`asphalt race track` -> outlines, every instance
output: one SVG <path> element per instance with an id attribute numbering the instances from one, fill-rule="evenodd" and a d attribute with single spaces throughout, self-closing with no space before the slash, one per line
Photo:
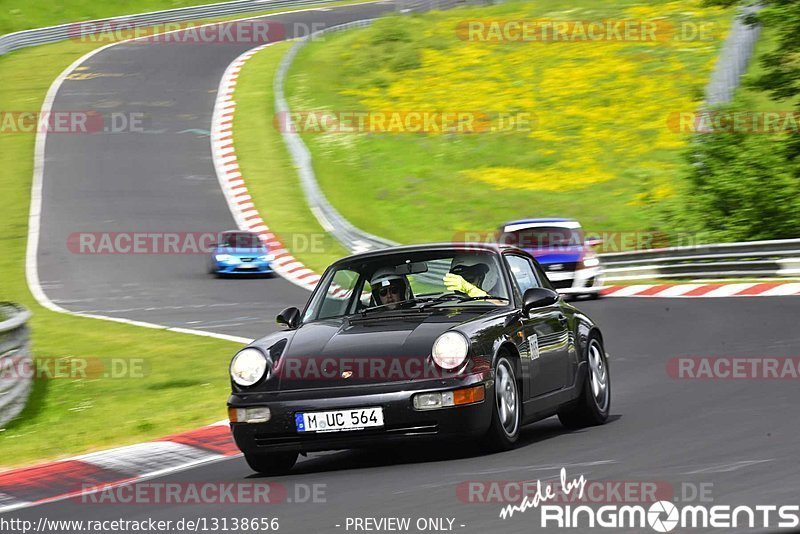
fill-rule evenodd
<path id="1" fill-rule="evenodd" d="M 48 134 L 45 151 L 41 229 L 38 256 L 41 287 L 53 302 L 69 310 L 119 317 L 160 324 L 239 335 L 257 334 L 274 328 L 274 317 L 285 307 L 305 303 L 307 291 L 281 279 L 215 280 L 207 273 L 207 256 L 200 254 L 80 254 L 66 244 L 77 233 L 113 232 L 171 234 L 182 232 L 219 232 L 236 227 L 216 178 L 210 151 L 209 129 L 218 84 L 227 65 L 255 43 L 196 43 L 188 44 L 135 42 L 113 46 L 91 57 L 74 78 L 65 80 L 54 101 L 53 110 L 92 110 L 144 116 L 145 132 L 74 135 Z M 289 38 L 294 30 L 306 34 L 313 23 L 329 26 L 376 16 L 393 8 L 392 4 L 371 4 L 327 10 L 313 10 L 269 17 L 285 25 Z"/>
<path id="2" fill-rule="evenodd" d="M 504 454 L 482 455 L 471 445 L 315 454 L 301 460 L 291 476 L 269 479 L 285 486 L 290 500 L 299 501 L 307 485 L 318 484 L 325 495 L 313 502 L 260 505 L 102 505 L 65 500 L 5 514 L 24 519 L 149 519 L 278 517 L 282 533 L 346 532 L 347 517 L 452 518 L 455 532 L 533 532 L 539 530 L 538 510 L 530 510 L 506 520 L 499 519 L 500 503 L 466 503 L 459 483 L 477 480 L 517 481 L 555 478 L 564 466 L 569 477 L 586 476 L 588 480 L 657 482 L 672 488 L 676 499 L 703 483 L 715 504 L 796 504 L 800 488 L 800 467 L 796 455 L 800 434 L 795 415 L 800 393 L 794 380 L 683 380 L 669 377 L 666 363 L 675 356 L 787 357 L 800 355 L 800 297 L 748 298 L 705 299 L 615 298 L 577 304 L 602 326 L 611 360 L 613 386 L 612 419 L 607 425 L 577 432 L 567 431 L 553 418 L 525 429 L 520 447 Z M 208 131 L 217 83 L 227 64 L 251 45 L 184 46 L 123 44 L 96 54 L 84 66 L 97 77 L 64 81 L 53 109 L 88 109 L 147 112 L 153 119 L 148 134 L 47 136 L 42 227 L 39 252 L 40 279 L 49 298 L 67 309 L 256 338 L 273 328 L 273 317 L 282 307 L 304 303 L 307 292 L 279 278 L 264 280 L 216 280 L 207 275 L 202 255 L 83 255 L 71 253 L 64 244 L 72 232 L 125 231 L 217 231 L 234 227 L 210 160 Z M 258 480 L 240 457 L 161 477 L 157 482 L 225 482 Z M 277 21 L 335 24 L 376 15 L 392 6 L 374 4 L 274 16 Z"/>
<path id="3" fill-rule="evenodd" d="M 497 503 L 466 503 L 458 497 L 459 482 L 478 480 L 518 481 L 555 478 L 564 466 L 569 476 L 585 475 L 588 480 L 651 481 L 670 485 L 678 498 L 683 484 L 708 484 L 715 504 L 797 504 L 800 470 L 796 454 L 800 432 L 794 416 L 800 395 L 794 380 L 752 381 L 674 380 L 667 375 L 666 362 L 675 355 L 790 356 L 800 352 L 800 332 L 796 329 L 800 298 L 787 297 L 770 299 L 756 297 L 731 299 L 607 299 L 582 305 L 604 329 L 610 354 L 613 384 L 612 419 L 607 425 L 578 432 L 567 432 L 553 417 L 525 429 L 521 446 L 512 452 L 483 456 L 467 444 L 455 448 L 355 451 L 311 455 L 301 460 L 291 476 L 268 479 L 285 485 L 290 498 L 300 485 L 324 484 L 325 503 L 269 505 L 102 505 L 72 501 L 62 501 L 11 513 L 20 518 L 171 519 L 194 517 L 279 517 L 282 532 L 313 533 L 343 532 L 346 517 L 451 517 L 461 532 L 533 532 L 540 530 L 535 509 L 502 521 Z M 257 480 L 240 457 L 163 477 L 158 482 L 212 482 Z"/>

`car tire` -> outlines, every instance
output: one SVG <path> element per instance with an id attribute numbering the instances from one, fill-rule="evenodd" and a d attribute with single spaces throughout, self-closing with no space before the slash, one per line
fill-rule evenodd
<path id="1" fill-rule="evenodd" d="M 596 335 L 591 335 L 586 346 L 586 352 L 587 372 L 577 401 L 559 411 L 558 416 L 561 423 L 567 428 L 574 429 L 604 424 L 607 420 L 610 412 L 611 396 L 611 378 L 607 359 L 601 339 Z"/>
<path id="2" fill-rule="evenodd" d="M 280 475 L 288 473 L 296 463 L 299 453 L 297 452 L 277 452 L 275 453 L 244 453 L 245 459 L 250 468 L 261 474 L 268 475 Z"/>
<path id="3" fill-rule="evenodd" d="M 516 374 L 514 361 L 505 354 L 500 353 L 494 366 L 494 382 L 492 404 L 492 417 L 489 428 L 483 439 L 483 446 L 490 451 L 495 452 L 509 450 L 514 447 L 519 437 L 521 422 L 521 399 Z"/>

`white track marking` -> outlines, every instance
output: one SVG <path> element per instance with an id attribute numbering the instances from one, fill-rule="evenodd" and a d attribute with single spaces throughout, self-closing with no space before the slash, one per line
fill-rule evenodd
<path id="1" fill-rule="evenodd" d="M 320 277 L 292 256 L 269 229 L 257 210 L 248 191 L 235 154 L 235 143 L 233 139 L 233 122 L 236 108 L 235 93 L 236 80 L 244 64 L 258 52 L 275 43 L 268 43 L 246 51 L 232 61 L 225 70 L 219 85 L 212 118 L 210 139 L 212 158 L 217 177 L 232 216 L 240 229 L 258 232 L 263 242 L 269 246 L 272 254 L 281 256 L 272 261 L 273 269 L 285 279 L 307 290 L 313 290 Z"/>
<path id="2" fill-rule="evenodd" d="M 659 292 L 656 296 L 661 297 L 678 297 L 683 295 L 699 287 L 703 287 L 703 284 L 678 284 L 665 289 Z"/>
<path id="3" fill-rule="evenodd" d="M 800 283 L 789 283 L 776 286 L 768 289 L 761 294 L 764 296 L 778 296 L 793 295 L 800 294 Z"/>
<path id="4" fill-rule="evenodd" d="M 756 285 L 755 283 L 737 283 L 735 284 L 731 284 L 721 285 L 720 287 L 702 295 L 702 297 L 728 297 L 736 295 L 738 293 Z"/>
<path id="5" fill-rule="evenodd" d="M 42 195 L 44 171 L 46 138 L 47 132 L 43 130 L 36 133 L 34 156 L 34 169 L 31 190 L 31 198 L 28 222 L 29 226 L 26 253 L 26 278 L 29 289 L 38 303 L 45 308 L 52 311 L 76 316 L 117 322 L 131 325 L 157 329 L 174 330 L 167 326 L 102 315 L 74 312 L 58 306 L 45 293 L 39 278 L 37 257 L 41 224 Z M 178 29 L 137 38 L 128 39 L 104 45 L 85 54 L 68 66 L 53 82 L 49 88 L 41 108 L 42 116 L 50 113 L 56 96 L 66 78 L 93 56 L 111 47 L 143 39 L 151 39 L 155 35 L 163 35 L 181 32 L 186 29 Z M 197 28 L 284 15 L 292 13 L 315 10 L 317 8 L 310 7 L 265 15 L 258 15 L 200 25 Z M 181 333 L 213 337 L 244 343 L 248 343 L 252 340 L 218 333 L 185 329 L 177 329 Z M 345 4 L 337 7 L 347 7 L 371 4 L 376 2 L 362 2 L 353 4 Z"/>
<path id="6" fill-rule="evenodd" d="M 614 292 L 613 294 L 608 296 L 623 297 L 634 296 L 639 293 L 654 286 L 652 285 L 631 285 Z"/>
<path id="7" fill-rule="evenodd" d="M 104 469 L 123 473 L 129 476 L 141 476 L 159 470 L 182 465 L 189 461 L 209 460 L 223 455 L 180 443 L 168 441 L 160 442 L 146 442 L 133 445 L 79 456 L 73 459 L 97 466 Z"/>

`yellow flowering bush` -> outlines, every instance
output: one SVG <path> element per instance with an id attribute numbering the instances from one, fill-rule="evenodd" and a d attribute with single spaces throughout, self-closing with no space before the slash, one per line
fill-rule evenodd
<path id="1" fill-rule="evenodd" d="M 396 16 L 378 22 L 371 28 L 333 37 L 330 42 L 312 45 L 293 71 L 318 82 L 296 92 L 299 97 L 312 100 L 318 108 L 353 107 L 371 112 L 391 110 L 470 111 L 494 117 L 494 131 L 463 136 L 423 135 L 365 136 L 354 145 L 361 168 L 336 177 L 331 174 L 344 170 L 317 163 L 324 187 L 342 209 L 374 230 L 380 226 L 400 240 L 430 232 L 425 207 L 447 205 L 455 183 L 466 196 L 493 195 L 489 208 L 475 208 L 476 224 L 487 227 L 506 217 L 537 215 L 531 204 L 557 206 L 559 215 L 597 218 L 598 224 L 628 226 L 645 222 L 647 216 L 637 212 L 628 225 L 625 215 L 643 209 L 642 198 L 663 198 L 679 192 L 678 180 L 688 136 L 668 129 L 668 113 L 696 110 L 733 14 L 718 7 L 704 7 L 700 0 L 639 2 L 602 0 L 563 2 L 554 0 L 445 11 L 418 17 Z M 553 21 L 576 25 L 589 22 L 636 21 L 651 23 L 660 29 L 656 40 L 491 41 L 467 39 L 461 30 L 472 21 Z M 402 185 L 404 176 L 415 176 L 425 184 L 416 215 L 391 205 L 397 194 L 415 193 Z M 454 215 L 437 211 L 437 221 L 444 221 L 452 229 L 470 224 L 463 207 L 457 207 Z M 360 185 L 379 192 L 374 203 L 359 207 L 350 199 Z M 502 128 L 499 117 L 518 114 L 535 117 L 525 128 Z M 574 192 L 604 191 L 608 201 L 591 205 L 574 200 Z M 384 210 L 410 226 L 401 230 L 394 229 Z M 386 155 L 394 149 L 407 156 L 404 164 Z M 309 139 L 312 146 L 329 147 L 319 136 Z M 573 192 L 572 202 L 557 195 Z M 619 216 L 599 212 L 603 210 L 618 210 Z"/>

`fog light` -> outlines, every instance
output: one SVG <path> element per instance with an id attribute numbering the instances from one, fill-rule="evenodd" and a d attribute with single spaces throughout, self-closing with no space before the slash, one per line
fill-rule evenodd
<path id="1" fill-rule="evenodd" d="M 425 393 L 423 394 L 414 395 L 413 402 L 415 409 L 420 410 L 425 410 L 441 408 L 442 406 L 442 393 Z"/>
<path id="2" fill-rule="evenodd" d="M 418 410 L 429 410 L 466 404 L 470 404 L 483 401 L 485 396 L 485 389 L 483 384 L 478 386 L 451 391 L 430 393 L 424 393 L 415 395 L 413 399 L 414 408 Z"/>
<path id="3" fill-rule="evenodd" d="M 230 422 L 251 423 L 261 423 L 268 422 L 271 417 L 271 413 L 269 407 L 259 407 L 239 408 L 229 407 L 228 410 Z"/>

